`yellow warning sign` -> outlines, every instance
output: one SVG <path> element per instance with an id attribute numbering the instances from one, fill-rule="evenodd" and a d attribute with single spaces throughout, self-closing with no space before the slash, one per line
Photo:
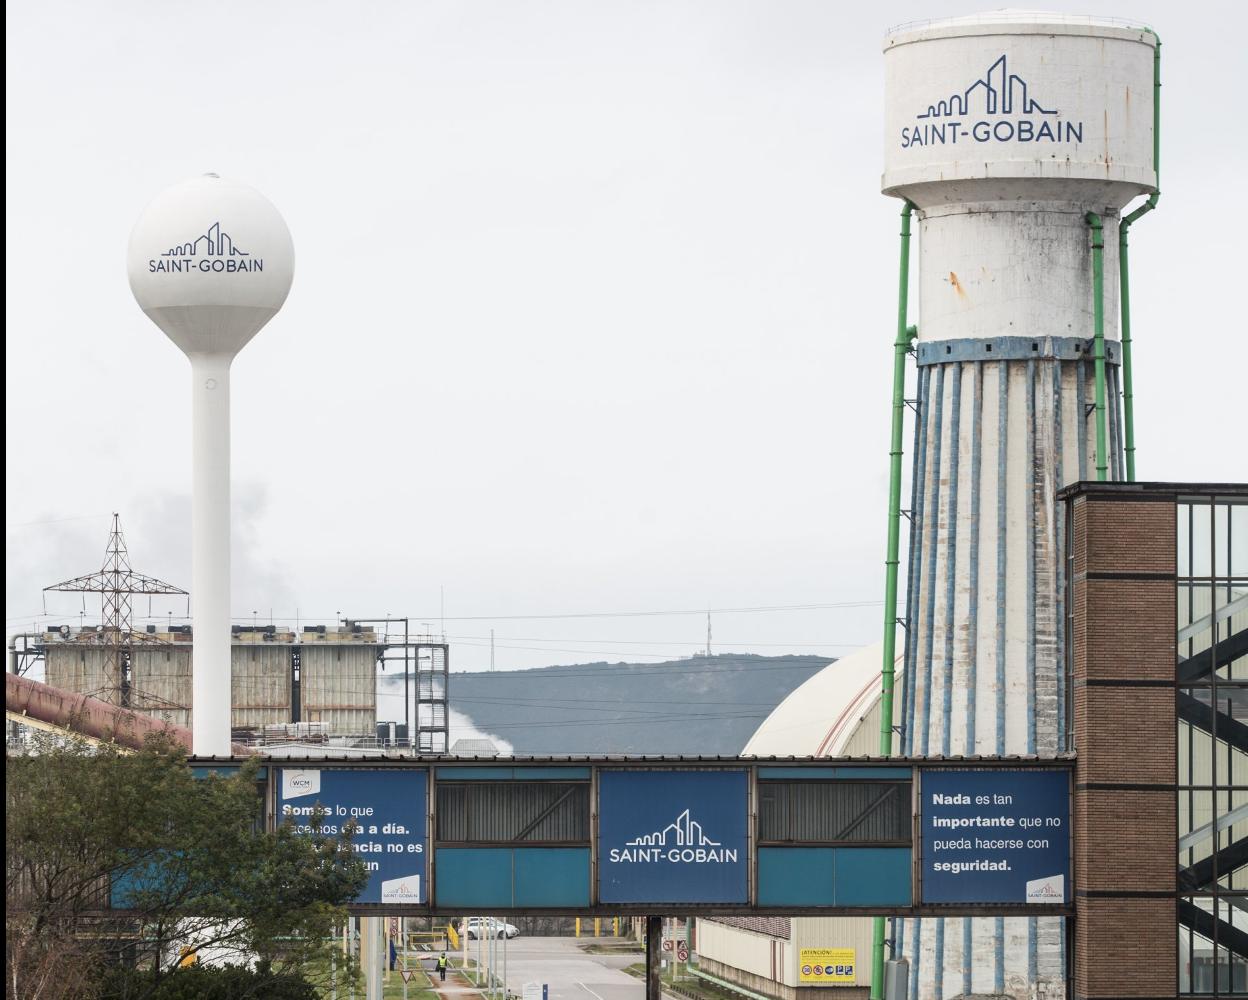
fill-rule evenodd
<path id="1" fill-rule="evenodd" d="M 852 985 L 856 983 L 856 971 L 855 950 L 851 948 L 802 948 L 799 952 L 799 983 L 805 985 Z"/>

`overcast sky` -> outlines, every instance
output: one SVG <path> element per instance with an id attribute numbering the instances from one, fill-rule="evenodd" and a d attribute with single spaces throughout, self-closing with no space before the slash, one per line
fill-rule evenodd
<path id="1" fill-rule="evenodd" d="M 963 2 L 536 2 L 28 2 L 7 4 L 7 625 L 10 633 L 42 620 L 42 586 L 99 568 L 112 510 L 121 512 L 136 569 L 189 587 L 188 363 L 134 305 L 123 270 L 127 235 L 144 205 L 166 186 L 209 170 L 257 186 L 285 215 L 296 243 L 296 282 L 284 309 L 237 360 L 233 380 L 235 533 L 234 614 L 264 621 L 406 614 L 437 627 L 443 601 L 456 669 L 485 667 L 493 627 L 499 667 L 685 655 L 705 643 L 705 616 L 512 617 L 822 605 L 801 610 L 716 613 L 716 650 L 843 653 L 880 633 L 898 202 L 881 196 L 882 34 L 899 21 L 983 9 Z M 1061 9 L 1135 17 L 1155 26 L 1164 40 L 1163 203 L 1134 230 L 1132 264 L 1140 479 L 1248 479 L 1244 410 L 1248 347 L 1242 327 L 1247 4 L 1082 2 Z M 47 610 L 77 624 L 81 599 L 55 594 Z M 185 603 L 166 602 L 152 612 L 184 616 Z"/>

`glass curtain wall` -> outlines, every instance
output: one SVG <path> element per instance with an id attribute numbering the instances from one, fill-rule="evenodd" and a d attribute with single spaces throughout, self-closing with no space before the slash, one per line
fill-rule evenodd
<path id="1" fill-rule="evenodd" d="M 1177 508 L 1177 629 L 1176 688 L 1178 783 L 1178 879 L 1179 989 L 1184 996 L 1248 996 L 1248 503 L 1242 497 L 1180 496 Z"/>

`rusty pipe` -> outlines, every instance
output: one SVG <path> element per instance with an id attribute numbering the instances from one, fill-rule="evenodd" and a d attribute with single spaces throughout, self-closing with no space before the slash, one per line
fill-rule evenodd
<path id="1" fill-rule="evenodd" d="M 141 749 L 147 737 L 159 733 L 166 734 L 190 753 L 192 748 L 191 730 L 185 727 L 172 725 L 122 707 L 82 694 L 67 691 L 24 677 L 6 674 L 6 709 L 68 731 L 133 749 Z M 234 743 L 231 748 L 234 755 L 250 755 L 253 751 L 242 744 Z"/>

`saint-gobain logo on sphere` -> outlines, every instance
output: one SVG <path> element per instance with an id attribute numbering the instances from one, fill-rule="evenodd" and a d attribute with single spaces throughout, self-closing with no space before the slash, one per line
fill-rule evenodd
<path id="1" fill-rule="evenodd" d="M 709 838 L 701 825 L 692 818 L 690 809 L 685 809 L 674 821 L 662 829 L 641 835 L 625 842 L 623 848 L 612 848 L 609 852 L 610 862 L 686 864 L 691 863 L 737 863 L 738 849 L 724 848 L 720 842 Z"/>
<path id="2" fill-rule="evenodd" d="M 282 771 L 282 792 L 283 798 L 287 799 L 319 793 L 321 789 L 321 772 L 317 770 L 295 770 L 287 769 Z"/>
<path id="3" fill-rule="evenodd" d="M 1049 903 L 1060 904 L 1065 902 L 1064 893 L 1064 875 L 1056 875 L 1049 877 L 1027 881 L 1025 888 L 1025 903 Z"/>
<path id="4" fill-rule="evenodd" d="M 995 142 L 1060 143 L 1083 142 L 1083 122 L 1065 121 L 1057 110 L 1044 107 L 1038 100 L 1030 95 L 1027 82 L 1019 75 L 1009 72 L 1006 55 L 1002 54 L 989 68 L 982 78 L 976 80 L 964 90 L 939 99 L 915 117 L 918 124 L 901 127 L 901 148 Z"/>
<path id="5" fill-rule="evenodd" d="M 149 259 L 149 273 L 191 273 L 195 271 L 206 273 L 248 273 L 263 272 L 264 261 L 235 246 L 229 234 L 222 231 L 219 221 L 213 223 L 206 232 L 192 239 L 163 251 L 156 257 Z"/>

